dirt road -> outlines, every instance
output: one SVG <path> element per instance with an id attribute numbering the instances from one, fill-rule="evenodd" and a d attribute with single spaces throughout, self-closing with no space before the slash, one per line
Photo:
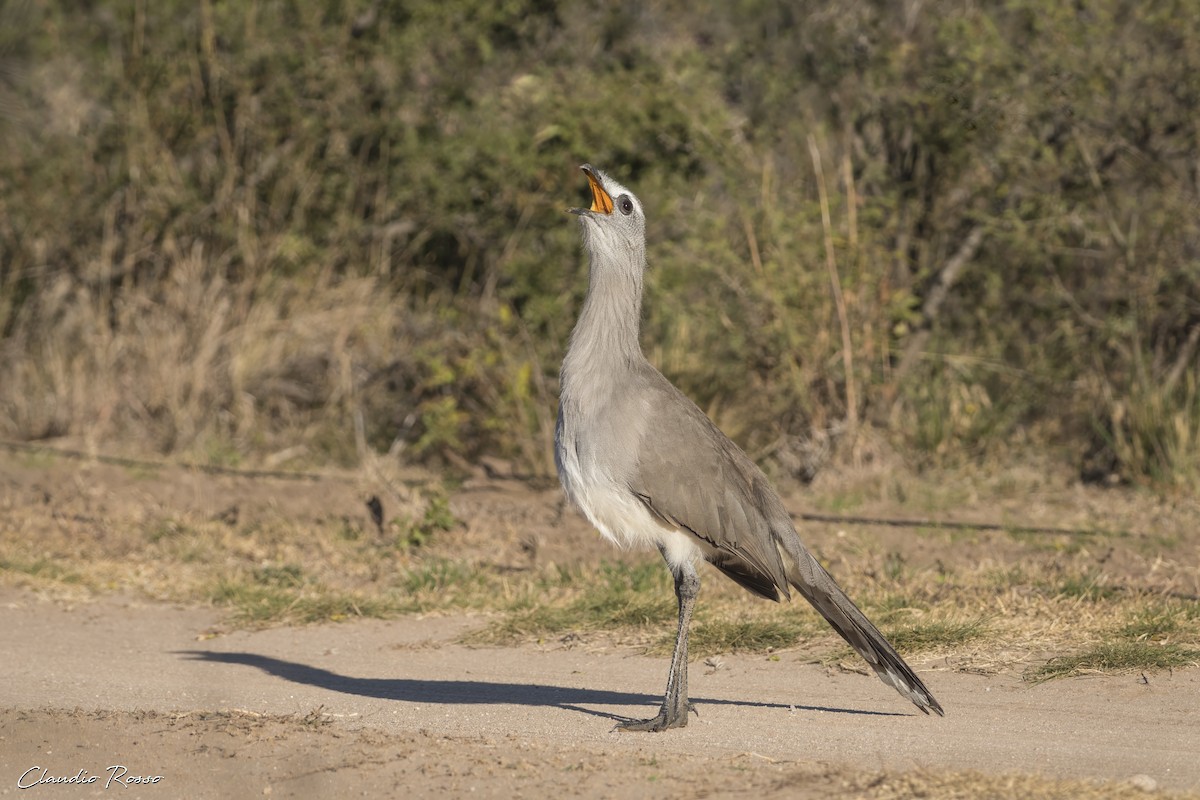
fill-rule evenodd
<path id="1" fill-rule="evenodd" d="M 162 776 L 156 785 L 121 784 L 120 797 L 385 795 L 403 789 L 410 797 L 450 793 L 494 796 L 553 791 L 608 797 L 657 779 L 666 794 L 780 793 L 790 796 L 853 796 L 863 775 L 952 771 L 1100 779 L 1180 791 L 1200 787 L 1200 675 L 1194 670 L 1149 677 L 1084 677 L 1031 686 L 1009 676 L 985 677 L 939 670 L 937 663 L 915 663 L 948 712 L 944 719 L 925 717 L 873 678 L 805 664 L 796 655 L 725 657 L 718 668 L 694 662 L 690 687 L 700 715 L 685 729 L 656 736 L 613 733 L 613 720 L 652 712 L 665 675 L 666 661 L 619 649 L 570 647 L 466 648 L 453 640 L 480 620 L 461 617 L 354 622 L 210 636 L 216 612 L 109 598 L 67 608 L 23 590 L 0 590 L 4 643 L 1 653 L 0 793 L 11 795 L 42 777 L 98 776 L 90 785 L 33 784 L 33 797 L 103 796 L 111 767 L 124 766 L 127 775 Z"/>
<path id="2" fill-rule="evenodd" d="M 461 563 L 464 575 L 530 591 L 565 569 L 597 583 L 612 552 L 578 515 L 562 513 L 558 490 L 483 478 L 450 497 L 455 525 L 427 536 L 418 557 L 379 536 L 409 530 L 395 523 L 384 532 L 368 517 L 364 499 L 378 493 L 388 504 L 384 521 L 430 518 L 422 480 L 363 471 L 298 481 L 34 455 L 0 460 L 0 797 L 563 797 L 1038 798 L 1100 800 L 1143 795 L 1200 797 L 1200 668 L 1076 677 L 1032 685 L 1021 680 L 1024 669 L 1136 625 L 1154 642 L 1193 644 L 1194 598 L 1200 587 L 1194 556 L 1200 511 L 1192 501 L 1095 490 L 1036 471 L 935 481 L 889 470 L 839 476 L 805 490 L 795 507 L 851 508 L 858 514 L 909 518 L 926 514 L 1112 530 L 1104 535 L 1037 537 L 999 532 L 976 535 L 880 526 L 807 525 L 805 533 L 838 572 L 865 589 L 878 582 L 945 621 L 947 604 L 996 603 L 997 627 L 965 646 L 913 651 L 910 660 L 948 712 L 944 719 L 925 717 L 875 678 L 813 664 L 811 652 L 727 656 L 692 662 L 690 688 L 700 714 L 686 729 L 655 735 L 615 734 L 614 720 L 653 713 L 666 677 L 666 658 L 643 655 L 649 634 L 599 633 L 567 625 L 536 644 L 466 648 L 461 634 L 507 621 L 513 602 L 433 605 L 438 609 L 487 608 L 499 616 L 364 617 L 327 610 L 315 618 L 349 621 L 303 626 L 283 609 L 261 619 L 265 630 L 235 629 L 247 604 L 201 605 L 227 585 L 247 596 L 293 578 L 308 589 L 264 595 L 295 602 L 313 596 L 370 600 L 409 591 L 403 577 L 422 564 Z M 719 581 L 713 579 L 701 604 L 720 606 Z M 964 609 L 964 621 L 987 618 L 991 605 Z"/>

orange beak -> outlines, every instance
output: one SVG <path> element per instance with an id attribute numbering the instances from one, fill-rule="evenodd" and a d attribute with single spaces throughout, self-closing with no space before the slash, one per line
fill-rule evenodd
<path id="1" fill-rule="evenodd" d="M 595 174 L 589 165 L 583 165 L 582 169 L 588 179 L 593 198 L 590 211 L 605 214 L 611 214 L 614 207 L 613 200 L 601 185 Z"/>

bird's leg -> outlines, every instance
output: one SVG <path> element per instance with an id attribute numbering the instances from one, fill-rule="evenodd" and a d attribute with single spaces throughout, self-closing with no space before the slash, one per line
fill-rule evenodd
<path id="1" fill-rule="evenodd" d="M 688 667 L 688 633 L 700 582 L 696 569 L 690 561 L 677 565 L 670 565 L 673 573 L 679 613 L 677 637 L 671 663 L 664 701 L 659 713 L 651 719 L 618 723 L 617 728 L 624 731 L 660 731 L 687 725 L 689 712 L 694 710 L 688 699 L 687 681 Z"/>

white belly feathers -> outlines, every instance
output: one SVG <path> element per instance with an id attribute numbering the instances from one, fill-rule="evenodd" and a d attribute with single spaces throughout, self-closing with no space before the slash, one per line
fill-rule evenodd
<path id="1" fill-rule="evenodd" d="M 560 440 L 556 444 L 556 458 L 560 479 L 568 497 L 584 514 L 603 536 L 617 546 L 626 549 L 660 548 L 671 565 L 694 561 L 701 551 L 691 535 L 681 530 L 669 527 L 651 513 L 627 486 L 614 485 L 610 479 L 580 462 L 577 448 Z"/>

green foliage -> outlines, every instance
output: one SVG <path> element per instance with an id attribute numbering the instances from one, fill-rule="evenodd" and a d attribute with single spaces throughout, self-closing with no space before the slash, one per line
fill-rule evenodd
<path id="1" fill-rule="evenodd" d="M 292 588 L 302 586 L 305 582 L 301 568 L 293 564 L 279 566 L 267 565 L 254 570 L 254 581 L 263 586 L 268 586 L 284 588 Z"/>
<path id="2" fill-rule="evenodd" d="M 793 647 L 805 636 L 815 634 L 811 616 L 802 616 L 795 614 L 795 609 L 789 609 L 790 614 L 786 616 L 733 620 L 709 619 L 698 622 L 690 636 L 689 653 L 694 657 L 702 657 L 715 654 L 749 652 L 768 652 L 774 649 Z M 675 640 L 672 635 L 664 644 L 668 653 Z"/>
<path id="3" fill-rule="evenodd" d="M 403 578 L 402 587 L 405 592 L 412 594 L 441 594 L 455 586 L 465 583 L 471 575 L 471 570 L 465 565 L 443 559 L 422 562 L 418 567 L 407 572 Z"/>
<path id="4" fill-rule="evenodd" d="M 1183 627 L 1183 621 L 1187 618 L 1188 609 L 1166 605 L 1146 607 L 1131 618 L 1118 632 L 1121 637 L 1135 641 L 1161 641 L 1180 631 Z M 1200 604 L 1191 603 L 1192 610 L 1200 608 Z"/>
<path id="5" fill-rule="evenodd" d="M 406 517 L 393 520 L 390 526 L 397 531 L 397 544 L 404 548 L 419 547 L 428 543 L 436 534 L 452 530 L 460 524 L 450 509 L 449 496 L 443 491 L 431 491 L 426 494 L 426 506 L 420 518 L 414 519 Z"/>
<path id="6" fill-rule="evenodd" d="M 0 572 L 11 572 L 67 583 L 82 583 L 83 579 L 80 575 L 72 570 L 65 568 L 51 559 L 39 558 L 32 560 L 23 560 L 0 558 Z"/>
<path id="7" fill-rule="evenodd" d="M 355 617 L 387 617 L 402 610 L 391 598 L 364 595 L 332 589 L 321 585 L 289 585 L 275 582 L 261 583 L 257 581 L 232 578 L 217 581 L 208 593 L 210 602 L 228 608 L 234 620 L 243 625 L 258 626 L 285 623 L 302 624 L 344 620 Z"/>
<path id="8" fill-rule="evenodd" d="M 1159 670 L 1200 664 L 1200 650 L 1195 647 L 1199 630 L 1196 623 L 1200 618 L 1200 604 L 1194 600 L 1171 597 L 1133 597 L 1121 608 L 1123 621 L 1104 632 L 1102 641 L 1081 652 L 1053 658 L 1040 667 L 1027 672 L 1026 679 L 1036 682 L 1089 672 L 1126 672 L 1138 670 Z M 1110 603 L 1116 607 L 1117 591 L 1098 589 L 1094 579 L 1085 579 L 1064 583 L 1062 596 L 1093 603 Z"/>
<path id="9" fill-rule="evenodd" d="M 1090 672 L 1128 672 L 1140 670 L 1160 670 L 1193 666 L 1200 662 L 1200 650 L 1176 644 L 1157 644 L 1136 641 L 1105 643 L 1078 654 L 1053 658 L 1041 667 L 1027 674 L 1027 680 L 1038 682 Z"/>
<path id="10" fill-rule="evenodd" d="M 884 633 L 895 648 L 908 655 L 931 651 L 957 648 L 981 638 L 989 632 L 984 619 L 963 620 L 941 620 L 905 626 L 889 627 Z"/>
<path id="11" fill-rule="evenodd" d="M 589 575 L 582 592 L 564 593 L 560 590 L 578 585 L 581 579 L 570 573 L 560 573 L 556 585 L 543 587 L 551 599 L 547 602 L 544 597 L 532 605 L 517 603 L 506 618 L 481 634 L 482 639 L 490 641 L 577 633 L 583 631 L 657 628 L 668 625 L 676 616 L 676 605 L 667 572 L 660 563 L 649 562 L 632 566 L 624 564 L 604 564 L 594 575 Z"/>
<path id="12" fill-rule="evenodd" d="M 1125 392 L 1109 386 L 1104 409 L 1106 417 L 1095 416 L 1093 425 L 1107 455 L 1136 475 L 1145 477 L 1161 485 L 1193 486 L 1200 477 L 1200 372 L 1191 369 L 1181 381 L 1182 369 L 1173 381 L 1169 376 L 1164 382 L 1146 372 L 1144 357 L 1137 360 L 1135 376 Z"/>
<path id="13" fill-rule="evenodd" d="M 1115 587 L 1105 584 L 1102 576 L 1084 572 L 1080 574 L 1072 574 L 1062 577 L 1056 584 L 1045 587 L 1047 591 L 1055 595 L 1070 598 L 1074 598 L 1084 602 L 1095 603 L 1110 600 L 1118 594 L 1119 590 Z"/>
<path id="14" fill-rule="evenodd" d="M 870 602 L 868 606 L 870 617 L 881 621 L 891 621 L 909 614 L 913 611 L 926 609 L 928 604 L 903 593 L 888 593 Z M 901 577 L 899 573 L 893 573 L 890 565 L 900 563 L 895 557 L 890 557 L 885 560 L 885 572 L 889 581 L 894 582 Z"/>
<path id="15" fill-rule="evenodd" d="M 593 161 L 636 189 L 649 211 L 650 294 L 644 337 L 650 357 L 754 454 L 772 454 L 781 470 L 812 472 L 795 443 L 840 432 L 851 417 L 886 430 L 897 444 L 929 460 L 987 456 L 1018 440 L 1070 448 L 1092 477 L 1197 485 L 1200 190 L 1191 176 L 1200 146 L 1200 22 L 1183 0 L 1104 0 L 1084 6 L 1013 0 L 988 5 L 738 2 L 612 7 L 566 0 L 435 2 L 326 3 L 98 2 L 82 7 L 54 0 L 5 17 L 0 56 L 0 428 L 2 435 L 30 438 L 74 434 L 231 463 L 306 443 L 314 460 L 353 461 L 358 440 L 427 462 L 456 464 L 490 452 L 514 459 L 533 475 L 550 473 L 555 375 L 585 283 L 575 226 L 562 211 L 586 193 L 574 166 Z M 844 319 L 832 300 L 823 243 L 827 232 L 845 301 Z M 813 145 L 829 204 L 830 230 L 822 228 Z"/>

